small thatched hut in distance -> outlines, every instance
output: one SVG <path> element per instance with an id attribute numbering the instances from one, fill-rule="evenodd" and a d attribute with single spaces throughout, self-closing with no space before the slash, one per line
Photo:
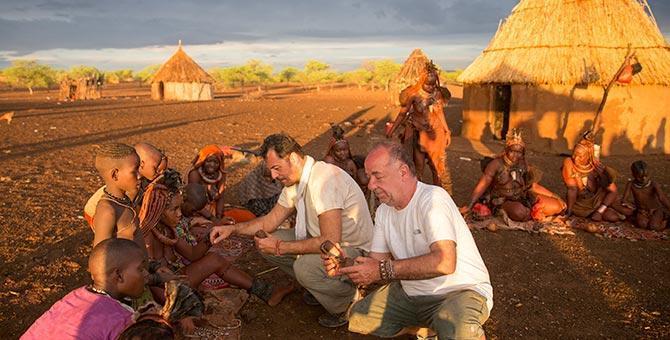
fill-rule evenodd
<path id="1" fill-rule="evenodd" d="M 670 153 L 670 48 L 654 21 L 650 9 L 637 0 L 584 0 L 574 1 L 552 0 L 522 0 L 502 24 L 484 51 L 458 78 L 464 85 L 462 136 L 477 140 L 494 134 L 500 136 L 506 129 L 521 128 L 532 149 L 564 152 L 573 147 L 581 132 L 590 128 L 604 92 L 604 86 L 611 80 L 623 61 L 630 45 L 643 67 L 630 84 L 612 87 L 602 115 L 598 135 L 602 137 L 602 154 Z"/>
<path id="2" fill-rule="evenodd" d="M 211 100 L 213 96 L 212 84 L 214 83 L 214 79 L 207 73 L 184 52 L 180 43 L 176 52 L 161 66 L 152 79 L 151 84 L 151 98 L 155 100 L 179 100 L 188 101 Z"/>
<path id="3" fill-rule="evenodd" d="M 426 63 L 430 61 L 421 49 L 418 48 L 413 51 L 404 63 L 399 73 L 392 79 L 390 89 L 390 94 L 395 105 L 399 105 L 399 96 L 400 92 L 409 86 L 414 85 L 419 80 L 420 74 L 424 68 Z"/>
<path id="4" fill-rule="evenodd" d="M 103 80 L 102 75 L 95 76 L 83 77 L 75 80 L 68 77 L 64 77 L 59 84 L 59 100 L 78 100 L 99 99 L 102 95 L 102 84 Z"/>

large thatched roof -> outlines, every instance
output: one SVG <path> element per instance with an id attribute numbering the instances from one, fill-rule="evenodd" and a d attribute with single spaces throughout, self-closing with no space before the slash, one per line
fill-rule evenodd
<path id="1" fill-rule="evenodd" d="M 176 52 L 161 66 L 152 79 L 152 83 L 161 81 L 166 82 L 170 82 L 189 83 L 193 82 L 200 83 L 214 83 L 214 79 L 206 72 L 191 58 L 184 52 L 180 44 Z"/>
<path id="2" fill-rule="evenodd" d="M 629 45 L 635 52 L 644 69 L 634 77 L 632 84 L 647 84 L 670 85 L 670 47 L 657 26 L 639 0 L 521 0 L 507 19 L 503 22 L 485 50 L 459 77 L 459 81 L 466 83 L 556 84 L 606 84 L 613 76 L 623 61 Z"/>

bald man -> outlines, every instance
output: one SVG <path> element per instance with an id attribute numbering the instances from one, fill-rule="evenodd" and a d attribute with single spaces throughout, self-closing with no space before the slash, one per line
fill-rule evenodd
<path id="1" fill-rule="evenodd" d="M 443 188 L 418 182 L 415 167 L 410 157 L 400 144 L 384 142 L 377 145 L 370 151 L 365 161 L 365 167 L 369 180 L 368 187 L 382 203 L 376 211 L 374 228 L 369 257 L 357 257 L 355 265 L 341 268 L 330 258 L 325 259 L 326 270 L 338 270 L 358 286 L 369 286 L 375 283 L 384 283 L 381 287 L 353 305 L 349 315 L 349 331 L 383 337 L 394 337 L 419 327 L 428 326 L 437 333 L 438 339 L 484 339 L 483 323 L 487 320 L 493 304 L 493 292 L 488 272 L 470 232 L 451 197 Z"/>
<path id="2" fill-rule="evenodd" d="M 57 337 L 61 339 L 115 339 L 132 321 L 133 311 L 129 304 L 131 298 L 137 298 L 142 294 L 147 275 L 146 262 L 143 250 L 131 240 L 113 238 L 102 241 L 94 247 L 90 255 L 88 267 L 93 283 L 87 286 L 81 287 L 73 291 L 57 302 L 39 318 L 34 323 L 20 339 L 45 339 Z"/>

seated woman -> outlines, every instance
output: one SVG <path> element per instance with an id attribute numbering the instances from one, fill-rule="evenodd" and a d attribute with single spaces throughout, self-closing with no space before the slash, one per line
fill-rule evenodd
<path id="1" fill-rule="evenodd" d="M 637 228 L 648 229 L 659 231 L 665 229 L 670 215 L 670 201 L 661 188 L 661 186 L 650 178 L 647 164 L 642 160 L 631 163 L 631 172 L 633 177 L 628 183 L 624 192 L 623 201 L 622 205 L 627 206 L 633 210 L 632 218 L 632 222 Z M 634 206 L 627 203 L 627 198 L 632 195 Z"/>
<path id="2" fill-rule="evenodd" d="M 561 213 L 565 208 L 565 204 L 557 195 L 535 182 L 539 180 L 535 169 L 527 164 L 525 158 L 525 145 L 519 133 L 513 133 L 508 136 L 505 148 L 502 154 L 492 159 L 486 165 L 483 174 L 472 193 L 470 203 L 460 209 L 462 214 L 469 212 L 473 207 L 485 195 L 490 197 L 484 202 L 493 213 L 502 208 L 509 218 L 515 221 L 541 220 L 547 216 L 551 216 Z"/>
<path id="3" fill-rule="evenodd" d="M 207 192 L 208 203 L 206 207 L 199 212 L 203 217 L 215 221 L 226 216 L 231 218 L 237 222 L 244 222 L 257 217 L 246 209 L 227 206 L 224 201 L 224 196 L 226 175 L 224 171 L 224 159 L 231 156 L 229 148 L 211 144 L 202 148 L 192 162 L 192 168 L 189 170 L 187 183 L 198 183 L 206 186 Z"/>
<path id="4" fill-rule="evenodd" d="M 566 215 L 569 216 L 573 214 L 579 217 L 589 218 L 594 221 L 603 221 L 616 222 L 625 219 L 625 215 L 632 215 L 632 210 L 621 205 L 617 192 L 617 187 L 614 182 L 617 174 L 615 170 L 602 164 L 595 156 L 593 137 L 592 133 L 586 133 L 574 148 L 571 157 L 564 159 L 562 171 L 563 180 L 567 188 L 567 206 Z M 595 228 L 588 231 L 594 232 Z"/>
<path id="5" fill-rule="evenodd" d="M 216 252 L 207 252 L 211 246 L 207 239 L 193 244 L 184 238 L 179 238 L 177 228 L 182 217 L 181 208 L 182 203 L 181 182 L 179 173 L 170 169 L 164 173 L 163 179 L 158 183 L 152 183 L 147 189 L 140 214 L 140 227 L 144 236 L 149 258 L 158 261 L 167 266 L 177 273 L 185 275 L 188 284 L 195 289 L 208 277 L 214 273 L 229 283 L 246 290 L 260 298 L 271 306 L 277 305 L 285 295 L 292 291 L 292 286 L 280 288 L 254 278 L 234 266 L 230 262 Z"/>
<path id="6" fill-rule="evenodd" d="M 256 217 L 267 215 L 275 205 L 284 186 L 278 181 L 273 179 L 269 170 L 264 160 L 263 160 L 242 179 L 238 188 L 238 198 L 245 208 L 252 212 Z"/>

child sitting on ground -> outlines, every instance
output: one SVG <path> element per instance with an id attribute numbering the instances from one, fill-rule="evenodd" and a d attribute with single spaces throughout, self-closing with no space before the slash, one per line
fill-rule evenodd
<path id="1" fill-rule="evenodd" d="M 114 339 L 132 322 L 133 312 L 128 298 L 138 298 L 143 292 L 147 275 L 144 251 L 135 242 L 125 239 L 111 238 L 100 242 L 94 247 L 89 257 L 88 268 L 92 278 L 93 284 L 76 289 L 57 302 L 46 312 L 32 324 L 32 325 L 20 339 L 50 339 L 56 337 L 60 339 Z"/>
<path id="2" fill-rule="evenodd" d="M 184 274 L 189 285 L 195 289 L 208 277 L 214 273 L 226 281 L 236 286 L 247 290 L 272 306 L 278 304 L 284 296 L 292 290 L 292 286 L 284 287 L 274 287 L 270 284 L 253 278 L 246 273 L 233 266 L 231 262 L 215 252 L 207 252 L 211 246 L 208 237 L 194 245 L 185 239 L 178 237 L 177 229 L 182 216 L 181 208 L 183 200 L 180 175 L 175 171 L 166 171 L 159 185 L 155 183 L 149 186 L 143 202 L 141 221 L 141 228 L 150 258 L 170 267 L 176 273 Z"/>
<path id="3" fill-rule="evenodd" d="M 139 229 L 139 220 L 132 201 L 127 195 L 128 192 L 136 192 L 139 185 L 138 176 L 139 158 L 134 148 L 124 144 L 114 143 L 102 145 L 95 156 L 95 167 L 104 181 L 103 193 L 98 202 L 95 209 L 95 214 L 92 219 L 94 235 L 93 246 L 106 239 L 118 237 L 133 240 L 144 250 L 144 242 Z"/>
<path id="4" fill-rule="evenodd" d="M 668 213 L 670 210 L 670 202 L 667 197 L 663 192 L 659 184 L 651 180 L 649 173 L 647 164 L 643 161 L 639 160 L 632 163 L 631 167 L 631 171 L 633 178 L 628 181 L 623 198 L 623 202 L 627 202 L 628 197 L 632 192 L 634 207 L 627 203 L 623 203 L 634 210 L 632 214 L 633 224 L 640 228 L 658 231 L 665 229 L 667 226 Z"/>
<path id="5" fill-rule="evenodd" d="M 357 165 L 355 160 L 351 153 L 349 142 L 344 137 L 344 130 L 338 125 L 334 125 L 331 127 L 332 135 L 327 153 L 323 160 L 323 161 L 337 166 L 346 172 L 361 186 L 364 191 L 368 181 L 367 176 L 362 172 L 358 170 L 362 169 Z"/>
<path id="6" fill-rule="evenodd" d="M 139 169 L 140 179 L 139 192 L 135 193 L 129 193 L 129 195 L 133 200 L 136 207 L 141 206 L 144 192 L 150 183 L 159 178 L 168 166 L 168 160 L 166 155 L 160 150 L 151 144 L 145 143 L 137 143 L 134 147 L 140 159 Z"/>
<path id="7" fill-rule="evenodd" d="M 141 204 L 143 193 L 149 183 L 158 178 L 167 167 L 167 158 L 158 148 L 146 143 L 137 143 L 134 148 L 140 160 L 138 170 L 140 177 L 140 182 L 138 186 L 125 194 L 133 201 L 133 207 L 137 209 Z M 106 186 L 101 186 L 89 199 L 84 208 L 84 217 L 93 229 L 93 218 L 96 212 L 97 205 L 104 193 Z"/>

